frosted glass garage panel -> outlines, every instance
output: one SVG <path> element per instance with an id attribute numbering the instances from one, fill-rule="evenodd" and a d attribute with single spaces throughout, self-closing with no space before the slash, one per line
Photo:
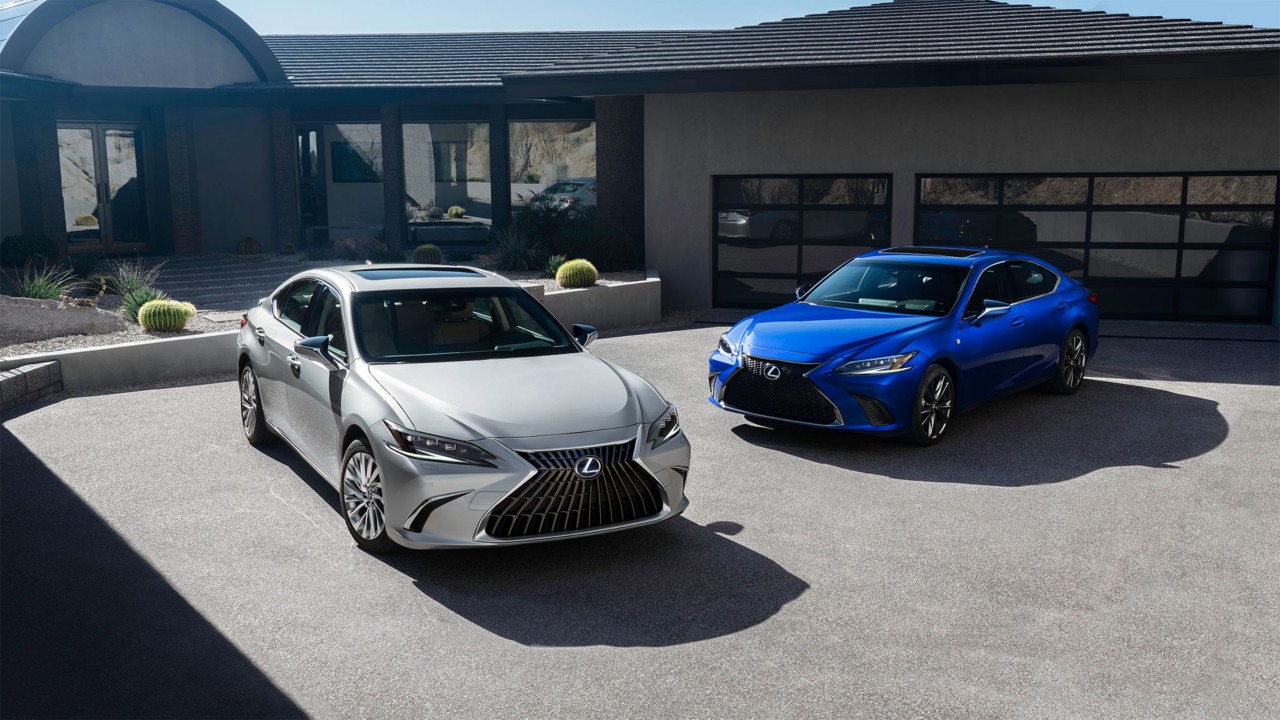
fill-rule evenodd
<path id="1" fill-rule="evenodd" d="M 1111 315 L 1146 316 L 1158 317 L 1173 315 L 1175 305 L 1175 289 L 1171 287 L 1136 287 L 1114 286 L 1098 286 L 1091 288 L 1099 295 L 1099 306 L 1102 311 Z"/>
<path id="2" fill-rule="evenodd" d="M 805 276 L 824 275 L 839 266 L 851 259 L 874 249 L 869 246 L 806 246 L 803 253 L 802 272 Z"/>
<path id="3" fill-rule="evenodd" d="M 1011 177 L 1004 180 L 1003 201 L 1005 205 L 1083 205 L 1087 203 L 1088 195 L 1088 177 Z"/>
<path id="4" fill-rule="evenodd" d="M 1207 319 L 1228 319 L 1253 322 L 1264 320 L 1269 314 L 1267 292 L 1266 288 L 1185 288 L 1179 292 L 1179 314 L 1188 317 L 1203 317 Z"/>
<path id="5" fill-rule="evenodd" d="M 798 205 L 800 180 L 792 178 L 742 178 L 724 177 L 716 180 L 715 188 L 716 202 L 719 206 L 746 205 Z"/>
<path id="6" fill-rule="evenodd" d="M 1175 277 L 1177 262 L 1177 250 L 1126 248 L 1124 249 L 1090 249 L 1089 254 L 1089 277 L 1094 278 L 1171 279 Z"/>
<path id="7" fill-rule="evenodd" d="M 1182 277 L 1205 281 L 1224 283 L 1241 281 L 1248 282 L 1264 282 L 1269 279 L 1271 253 L 1267 250 L 1244 250 L 1234 249 L 1200 250 L 1185 249 L 1183 253 L 1181 273 Z"/>
<path id="8" fill-rule="evenodd" d="M 797 268 L 798 245 L 781 245 L 765 246 L 749 244 L 721 243 L 718 248 L 718 270 L 730 272 L 764 274 L 775 273 L 795 273 Z"/>
<path id="9" fill-rule="evenodd" d="M 794 293 L 798 283 L 794 280 L 757 278 L 736 278 L 718 277 L 717 282 L 717 297 L 722 306 L 733 307 L 773 307 L 793 301 L 795 297 Z"/>
<path id="10" fill-rule="evenodd" d="M 1179 205 L 1182 199 L 1182 176 L 1135 176 L 1133 177 L 1097 177 L 1094 181 L 1094 203 L 1102 205 Z"/>
<path id="11" fill-rule="evenodd" d="M 1188 213 L 1185 228 L 1185 243 L 1211 243 L 1229 245 L 1267 245 L 1275 242 L 1274 225 L 1275 213 L 1262 211 L 1202 211 Z"/>
<path id="12" fill-rule="evenodd" d="M 947 177 L 930 177 L 921 179 L 920 190 L 920 203 L 928 205 L 934 204 L 955 205 L 994 205 L 999 202 L 1000 178 L 978 177 L 955 178 Z"/>
<path id="13" fill-rule="evenodd" d="M 1192 176 L 1188 178 L 1188 192 L 1187 203 L 1193 205 L 1273 205 L 1276 201 L 1277 178 L 1273 174 L 1264 176 Z"/>
<path id="14" fill-rule="evenodd" d="M 1093 213 L 1091 243 L 1124 243 L 1128 244 L 1169 243 L 1174 244 L 1178 243 L 1180 219 L 1179 213 L 1172 211 L 1148 210 L 1129 212 L 1098 211 Z"/>

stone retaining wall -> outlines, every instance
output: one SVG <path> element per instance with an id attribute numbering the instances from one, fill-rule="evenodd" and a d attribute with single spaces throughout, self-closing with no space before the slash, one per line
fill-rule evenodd
<path id="1" fill-rule="evenodd" d="M 24 365 L 0 372 L 0 410 L 6 410 L 63 392 L 63 384 L 60 363 L 54 360 Z"/>

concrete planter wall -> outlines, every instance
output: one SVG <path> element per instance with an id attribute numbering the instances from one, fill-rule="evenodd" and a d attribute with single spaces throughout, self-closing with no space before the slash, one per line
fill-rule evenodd
<path id="1" fill-rule="evenodd" d="M 601 330 L 647 325 L 659 322 L 662 316 L 661 293 L 661 282 L 655 273 L 650 273 L 646 280 L 609 286 L 595 286 L 587 288 L 549 292 L 541 296 L 542 303 L 565 325 L 580 323 L 592 325 Z"/>
<path id="2" fill-rule="evenodd" d="M 236 330 L 185 337 L 146 341 L 9 358 L 0 360 L 0 371 L 56 359 L 60 363 L 63 390 L 72 392 L 234 372 L 236 357 Z"/>

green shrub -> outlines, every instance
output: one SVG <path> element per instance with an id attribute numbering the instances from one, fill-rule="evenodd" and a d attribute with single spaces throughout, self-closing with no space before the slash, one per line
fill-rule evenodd
<path id="1" fill-rule="evenodd" d="M 576 259 L 568 261 L 561 265 L 556 274 L 556 281 L 559 286 L 567 289 L 588 287 L 595 284 L 598 279 L 598 272 L 592 263 L 584 259 Z"/>
<path id="2" fill-rule="evenodd" d="M 121 307 L 123 316 L 130 322 L 138 323 L 138 313 L 141 307 L 147 303 L 156 300 L 168 300 L 169 296 L 165 293 L 152 287 L 142 287 L 127 293 L 122 293 Z"/>
<path id="3" fill-rule="evenodd" d="M 444 255 L 442 250 L 437 246 L 433 244 L 423 244 L 414 249 L 413 256 L 413 262 L 419 264 L 441 264 L 444 260 Z"/>
<path id="4" fill-rule="evenodd" d="M 524 231 L 514 227 L 491 231 L 491 244 L 495 257 L 494 261 L 496 269 L 507 271 L 528 271 L 541 269 L 545 262 L 547 255 L 546 249 L 538 238 Z"/>
<path id="5" fill-rule="evenodd" d="M 72 271 L 76 276 L 87 280 L 91 278 L 100 260 L 100 256 L 93 254 L 76 254 L 69 256 L 67 261 Z"/>
<path id="6" fill-rule="evenodd" d="M 68 294 L 79 285 L 77 278 L 70 270 L 54 266 L 38 266 L 29 261 L 16 279 L 14 296 L 44 300 L 56 300 Z"/>
<path id="7" fill-rule="evenodd" d="M 182 330 L 196 313 L 196 308 L 189 303 L 165 299 L 156 299 L 144 303 L 137 311 L 137 323 L 148 331 L 167 332 L 177 332 Z"/>
<path id="8" fill-rule="evenodd" d="M 57 257 L 59 253 L 57 243 L 41 233 L 23 233 L 4 238 L 0 243 L 0 265 L 15 267 L 24 266 L 33 261 L 46 262 Z"/>
<path id="9" fill-rule="evenodd" d="M 544 272 L 549 278 L 555 278 L 560 267 L 565 263 L 567 259 L 565 255 L 551 255 L 548 259 Z"/>
<path id="10" fill-rule="evenodd" d="M 426 209 L 426 215 L 429 220 L 439 220 L 443 218 L 446 212 L 438 206 L 432 205 Z"/>
<path id="11" fill-rule="evenodd" d="M 165 261 L 148 268 L 141 256 L 133 260 L 111 261 L 110 267 L 114 280 L 114 286 L 110 289 L 123 296 L 144 288 L 153 288 L 160 277 Z"/>
<path id="12" fill-rule="evenodd" d="M 446 213 L 449 218 L 457 219 L 465 217 L 465 210 L 462 206 L 454 205 L 449 208 Z"/>

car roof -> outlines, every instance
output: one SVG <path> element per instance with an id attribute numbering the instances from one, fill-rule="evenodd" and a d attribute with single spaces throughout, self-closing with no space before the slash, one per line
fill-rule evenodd
<path id="1" fill-rule="evenodd" d="M 933 264 L 968 267 L 1009 259 L 1027 259 L 1046 266 L 1044 261 L 1030 256 L 1005 250 L 975 247 L 945 246 L 896 246 L 876 250 L 857 256 L 861 259 L 879 259 L 903 261 L 924 262 Z"/>
<path id="2" fill-rule="evenodd" d="M 466 266 L 406 264 L 377 264 L 351 265 L 316 269 L 298 274 L 324 279 L 353 293 L 407 290 L 485 288 L 505 288 L 520 287 L 516 283 L 486 270 Z"/>

